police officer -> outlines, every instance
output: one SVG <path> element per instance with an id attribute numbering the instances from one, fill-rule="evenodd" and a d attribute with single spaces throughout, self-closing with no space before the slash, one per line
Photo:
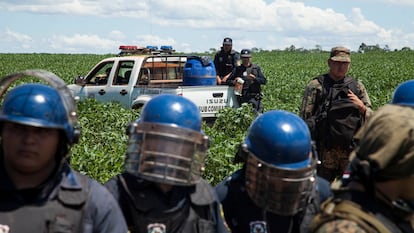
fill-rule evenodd
<path id="1" fill-rule="evenodd" d="M 29 70 L 7 76 L 0 80 L 1 91 L 0 98 L 13 81 L 22 77 L 31 76 L 47 81 L 50 85 L 35 83 L 19 85 L 8 92 L 0 109 L 0 130 L 1 134 L 0 153 L 0 226 L 1 232 L 106 232 L 121 233 L 127 231 L 126 224 L 121 211 L 113 196 L 99 183 L 73 170 L 68 163 L 70 147 L 78 141 L 80 130 L 77 121 L 76 105 L 64 82 L 52 73 L 39 70 Z"/>
<path id="2" fill-rule="evenodd" d="M 214 59 L 214 63 L 216 70 L 216 76 L 217 84 L 226 84 L 226 82 L 234 68 L 236 68 L 239 64 L 240 57 L 239 53 L 232 49 L 232 39 L 228 37 L 227 37 L 223 39 L 223 44 L 220 50 L 215 55 Z"/>
<path id="3" fill-rule="evenodd" d="M 242 233 L 259 232 L 269 233 L 282 232 L 307 232 L 312 217 L 318 210 L 320 202 L 326 200 L 331 194 L 328 181 L 316 176 L 316 165 L 317 159 L 312 149 L 310 134 L 306 124 L 299 116 L 286 111 L 272 110 L 260 115 L 251 125 L 244 143 L 241 147 L 244 154 L 238 154 L 246 160 L 242 168 L 216 186 L 216 190 L 223 206 L 225 220 L 232 232 Z"/>
<path id="4" fill-rule="evenodd" d="M 414 91 L 413 93 L 414 87 L 414 80 L 408 80 L 404 82 L 399 84 L 394 91 L 392 97 L 391 104 L 401 105 L 414 107 Z"/>
<path id="5" fill-rule="evenodd" d="M 267 82 L 267 80 L 259 66 L 251 62 L 251 50 L 247 49 L 242 49 L 240 53 L 242 64 L 236 67 L 228 79 L 226 84 L 237 87 L 237 84 L 242 83 L 242 89 L 241 93 L 237 97 L 239 104 L 247 103 L 252 104 L 253 108 L 256 113 L 263 113 L 263 107 L 261 102 L 262 96 L 261 89 L 261 85 L 265 85 Z"/>
<path id="6" fill-rule="evenodd" d="M 395 104 L 389 104 L 378 109 L 356 135 L 357 146 L 351 154 L 348 177 L 333 183 L 335 190 L 335 198 L 323 204 L 321 213 L 316 216 L 312 223 L 312 232 L 394 232 L 414 232 L 412 220 L 414 216 L 414 208 L 413 204 L 414 196 L 414 114 L 413 103 L 405 102 L 404 106 L 400 105 L 401 101 L 393 99 Z"/>
<path id="7" fill-rule="evenodd" d="M 204 161 L 209 145 L 209 139 L 201 130 L 201 115 L 196 105 L 182 96 L 163 94 L 153 98 L 144 106 L 140 118 L 136 121 L 131 123 L 127 131 L 129 138 L 125 164 L 125 172 L 113 178 L 105 184 L 119 202 L 127 222 L 130 231 L 134 233 L 154 232 L 185 233 L 227 232 L 220 214 L 220 206 L 213 188 L 201 177 L 204 166 Z"/>

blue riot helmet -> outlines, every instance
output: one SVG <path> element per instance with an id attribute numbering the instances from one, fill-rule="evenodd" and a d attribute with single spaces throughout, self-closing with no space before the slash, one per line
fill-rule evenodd
<path id="1" fill-rule="evenodd" d="M 202 173 L 204 169 L 204 162 L 208 148 L 208 137 L 201 131 L 202 120 L 198 107 L 192 102 L 186 98 L 178 95 L 163 94 L 154 97 L 145 104 L 139 119 L 129 125 L 127 132 L 129 139 L 126 157 L 126 171 L 147 180 L 160 183 L 183 186 L 195 185 L 201 178 Z"/>
<path id="2" fill-rule="evenodd" d="M 403 105 L 414 107 L 414 80 L 410 80 L 402 83 L 398 85 L 396 89 L 394 91 L 391 102 L 392 104 Z"/>
<path id="3" fill-rule="evenodd" d="M 242 147 L 247 152 L 246 169 L 246 187 L 248 194 L 256 205 L 268 211 L 281 215 L 290 216 L 294 215 L 305 208 L 309 200 L 311 192 L 314 190 L 316 178 L 316 165 L 317 159 L 313 153 L 311 137 L 309 130 L 305 122 L 298 116 L 290 112 L 277 110 L 273 110 L 264 113 L 254 120 L 249 129 L 244 143 Z"/>
<path id="4" fill-rule="evenodd" d="M 198 108 L 194 103 L 187 99 L 181 96 L 175 95 L 164 95 L 155 97 L 148 102 L 144 107 L 141 114 L 140 119 L 141 121 L 146 122 L 158 123 L 162 124 L 175 125 L 182 128 L 185 128 L 196 131 L 201 131 L 201 127 L 202 123 L 200 112 Z"/>
<path id="5" fill-rule="evenodd" d="M 40 70 L 28 70 L 9 75 L 0 79 L 0 98 L 4 95 L 8 87 L 15 81 L 20 78 L 27 76 L 35 77 L 44 80 L 51 85 L 46 85 L 38 83 L 23 84 L 15 87 L 6 94 L 0 109 L 0 121 L 5 121 L 37 127 L 60 129 L 64 132 L 69 145 L 77 143 L 80 133 L 80 128 L 77 121 L 77 116 L 76 105 L 74 100 L 64 81 L 51 72 Z"/>
<path id="6" fill-rule="evenodd" d="M 73 127 L 68 120 L 66 110 L 57 91 L 53 88 L 49 86 L 41 84 L 24 84 L 14 88 L 5 96 L 3 104 L 0 110 L 0 121 L 6 121 L 26 125 L 37 127 L 59 129 L 63 130 L 69 143 L 73 141 Z"/>

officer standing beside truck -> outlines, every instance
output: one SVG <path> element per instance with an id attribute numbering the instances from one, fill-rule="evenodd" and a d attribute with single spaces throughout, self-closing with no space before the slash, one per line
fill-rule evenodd
<path id="1" fill-rule="evenodd" d="M 254 111 L 259 114 L 264 111 L 261 101 L 263 96 L 262 97 L 262 92 L 261 85 L 264 85 L 268 82 L 262 71 L 259 65 L 251 63 L 252 55 L 251 50 L 247 49 L 242 49 L 240 53 L 242 64 L 236 67 L 233 71 L 230 76 L 227 80 L 227 84 L 235 87 L 235 93 L 237 97 L 239 104 L 248 103 L 252 105 Z M 237 89 L 240 84 L 241 91 L 238 91 Z"/>
<path id="2" fill-rule="evenodd" d="M 239 53 L 232 48 L 232 39 L 228 37 L 227 37 L 223 39 L 223 44 L 220 50 L 215 55 L 214 59 L 214 63 L 216 70 L 216 76 L 217 84 L 226 84 L 226 82 L 234 68 L 235 68 L 239 65 L 240 57 Z"/>

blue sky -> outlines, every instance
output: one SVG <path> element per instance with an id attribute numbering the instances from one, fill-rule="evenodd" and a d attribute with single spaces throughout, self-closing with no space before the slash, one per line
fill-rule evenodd
<path id="1" fill-rule="evenodd" d="M 362 42 L 369 45 L 389 46 L 393 50 L 407 46 L 414 49 L 414 0 L 346 0 L 342 1 L 320 0 L 148 0 L 0 0 L 0 53 L 89 53 L 96 54 L 117 53 L 119 45 L 136 45 L 140 46 L 153 45 L 172 45 L 177 51 L 188 52 L 202 52 L 220 48 L 223 38 L 227 36 L 233 38 L 234 49 L 239 50 L 243 48 L 282 49 L 293 45 L 297 48 L 314 48 L 318 45 L 327 50 L 336 45 L 344 45 L 355 51 Z"/>

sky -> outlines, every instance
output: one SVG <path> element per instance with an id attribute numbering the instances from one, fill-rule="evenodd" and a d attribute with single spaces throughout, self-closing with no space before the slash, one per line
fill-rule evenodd
<path id="1" fill-rule="evenodd" d="M 293 45 L 297 48 L 312 49 L 319 47 L 326 50 L 338 45 L 348 46 L 352 51 L 357 51 L 361 44 L 387 46 L 392 50 L 399 50 L 404 47 L 414 48 L 414 0 L 233 0 L 22 0 L 0 0 L 0 53 L 56 53 L 79 54 L 117 54 L 120 45 L 134 45 L 144 47 L 148 45 L 171 45 L 177 51 L 186 53 L 211 51 L 220 49 L 224 37 L 233 38 L 233 48 L 239 51 L 244 48 L 256 48 L 265 50 L 284 49 Z"/>

